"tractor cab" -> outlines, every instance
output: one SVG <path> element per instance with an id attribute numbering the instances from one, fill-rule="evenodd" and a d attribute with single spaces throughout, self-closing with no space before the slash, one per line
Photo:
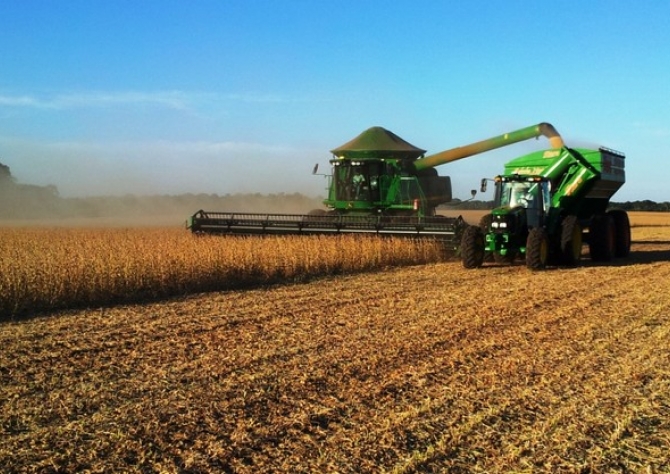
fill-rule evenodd
<path id="1" fill-rule="evenodd" d="M 498 221 L 498 225 L 493 228 L 505 229 L 514 224 L 522 224 L 525 222 L 513 222 L 517 221 L 525 221 L 528 228 L 540 227 L 544 225 L 545 217 L 551 206 L 551 183 L 546 179 L 540 176 L 526 176 L 513 175 L 509 176 L 499 176 L 495 178 L 496 187 L 494 201 L 493 222 Z"/>

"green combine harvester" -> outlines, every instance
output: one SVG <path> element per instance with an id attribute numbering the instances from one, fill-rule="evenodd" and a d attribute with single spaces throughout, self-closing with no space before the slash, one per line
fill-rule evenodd
<path id="1" fill-rule="evenodd" d="M 591 261 L 608 261 L 615 257 L 625 257 L 630 253 L 631 236 L 628 214 L 621 210 L 608 210 L 610 197 L 625 183 L 625 155 L 606 148 L 593 149 L 567 148 L 558 135 L 552 142 L 552 148 L 517 158 L 506 163 L 504 173 L 495 178 L 494 210 L 482 218 L 479 225 L 467 227 L 462 236 L 460 248 L 463 265 L 467 268 L 480 267 L 486 260 L 509 264 L 516 258 L 524 258 L 527 267 L 537 270 L 549 265 L 576 265 L 581 258 L 583 243 L 588 243 Z M 487 180 L 483 179 L 481 186 L 482 193 L 486 190 Z"/>
<path id="2" fill-rule="evenodd" d="M 435 167 L 484 152 L 543 135 L 556 147 L 563 141 L 550 124 L 542 123 L 513 132 L 427 156 L 425 150 L 418 148 L 382 127 L 372 127 L 345 144 L 332 150 L 331 166 L 332 174 L 328 176 L 328 197 L 323 201 L 324 209 L 311 210 L 307 215 L 198 211 L 188 219 L 187 226 L 194 233 L 251 234 L 337 234 L 350 233 L 430 238 L 442 241 L 452 248 L 458 248 L 468 224 L 461 217 L 453 218 L 437 215 L 436 207 L 452 200 L 451 182 L 449 176 L 439 176 Z"/>

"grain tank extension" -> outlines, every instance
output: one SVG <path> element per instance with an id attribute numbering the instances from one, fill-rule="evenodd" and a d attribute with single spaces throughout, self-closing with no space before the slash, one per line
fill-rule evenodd
<path id="1" fill-rule="evenodd" d="M 610 199 L 625 182 L 625 157 L 622 153 L 605 148 L 594 149 L 570 148 L 563 145 L 562 140 L 557 140 L 553 148 L 529 154 L 512 160 L 505 164 L 504 173 L 495 178 L 494 209 L 480 221 L 479 226 L 470 226 L 464 231 L 461 242 L 462 264 L 467 268 L 480 267 L 485 261 L 494 260 L 499 263 L 510 263 L 517 257 L 525 258 L 526 265 L 532 269 L 543 269 L 547 264 L 576 265 L 581 257 L 583 243 L 587 243 L 592 261 L 608 261 L 615 257 L 624 257 L 629 254 L 631 240 L 629 218 L 624 210 L 608 210 Z M 482 193 L 486 187 L 486 180 L 482 180 Z"/>
<path id="2" fill-rule="evenodd" d="M 352 233 L 435 238 L 457 246 L 466 225 L 462 218 L 448 218 L 436 214 L 437 205 L 452 201 L 450 176 L 439 176 L 435 168 L 444 164 L 543 135 L 556 147 L 563 146 L 559 136 L 550 124 L 542 123 L 464 146 L 425 156 L 426 151 L 411 144 L 382 127 L 372 127 L 348 142 L 332 150 L 330 162 L 332 172 L 328 177 L 328 192 L 323 209 L 315 209 L 305 215 L 283 214 L 257 214 L 226 212 L 199 211 L 189 218 L 187 227 L 194 232 L 252 234 L 329 234 Z"/>

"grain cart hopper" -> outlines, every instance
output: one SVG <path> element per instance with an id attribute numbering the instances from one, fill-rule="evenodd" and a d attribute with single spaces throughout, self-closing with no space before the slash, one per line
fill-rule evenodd
<path id="1" fill-rule="evenodd" d="M 187 225 L 193 232 L 255 234 L 325 234 L 354 233 L 435 238 L 457 246 L 466 225 L 462 218 L 450 218 L 436 215 L 436 206 L 451 201 L 451 182 L 449 176 L 439 176 L 434 167 L 541 135 L 553 140 L 558 136 L 549 124 L 540 124 L 467 145 L 424 157 L 425 150 L 418 148 L 382 127 L 372 127 L 345 144 L 332 150 L 332 174 L 328 176 L 328 195 L 324 201 L 325 209 L 312 210 L 306 215 L 280 214 L 256 214 L 224 212 L 199 211 L 189 218 Z"/>
<path id="2" fill-rule="evenodd" d="M 510 263 L 517 257 L 525 257 L 526 265 L 532 269 L 542 269 L 548 264 L 576 265 L 580 259 L 583 241 L 588 243 L 591 259 L 595 261 L 606 261 L 616 257 L 624 257 L 629 254 L 631 241 L 629 220 L 625 211 L 608 209 L 610 197 L 625 183 L 624 154 L 605 148 L 594 149 L 567 148 L 559 137 L 552 144 L 553 148 L 517 158 L 506 163 L 504 173 L 495 178 L 494 208 L 490 214 L 484 216 L 478 226 L 469 226 L 463 233 L 461 244 L 461 257 L 465 268 L 478 267 L 490 259 L 500 263 Z M 486 189 L 487 179 L 482 181 L 482 193 Z"/>

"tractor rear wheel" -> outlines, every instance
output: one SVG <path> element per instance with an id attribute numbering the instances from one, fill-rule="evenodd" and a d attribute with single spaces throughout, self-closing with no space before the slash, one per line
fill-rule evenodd
<path id="1" fill-rule="evenodd" d="M 617 257 L 625 257 L 629 255 L 631 243 L 631 236 L 630 223 L 627 212 L 620 210 L 611 210 L 606 213 L 611 217 L 614 224 L 615 231 L 614 256 Z"/>
<path id="2" fill-rule="evenodd" d="M 582 229 L 578 221 L 577 216 L 573 215 L 569 215 L 564 218 L 561 224 L 561 240 L 560 244 L 561 255 L 563 263 L 573 266 L 577 264 L 581 258 L 582 248 Z"/>
<path id="3" fill-rule="evenodd" d="M 480 267 L 483 264 L 485 251 L 485 243 L 484 234 L 479 226 L 469 225 L 464 232 L 461 241 L 461 254 L 463 266 L 468 269 Z"/>
<path id="4" fill-rule="evenodd" d="M 606 214 L 597 214 L 592 220 L 589 232 L 589 249 L 592 261 L 609 261 L 613 258 L 615 250 L 615 229 L 612 217 Z"/>
<path id="5" fill-rule="evenodd" d="M 540 270 L 546 267 L 549 257 L 549 239 L 546 230 L 538 227 L 530 230 L 527 240 L 526 247 L 526 264 L 529 269 L 534 270 Z"/>

